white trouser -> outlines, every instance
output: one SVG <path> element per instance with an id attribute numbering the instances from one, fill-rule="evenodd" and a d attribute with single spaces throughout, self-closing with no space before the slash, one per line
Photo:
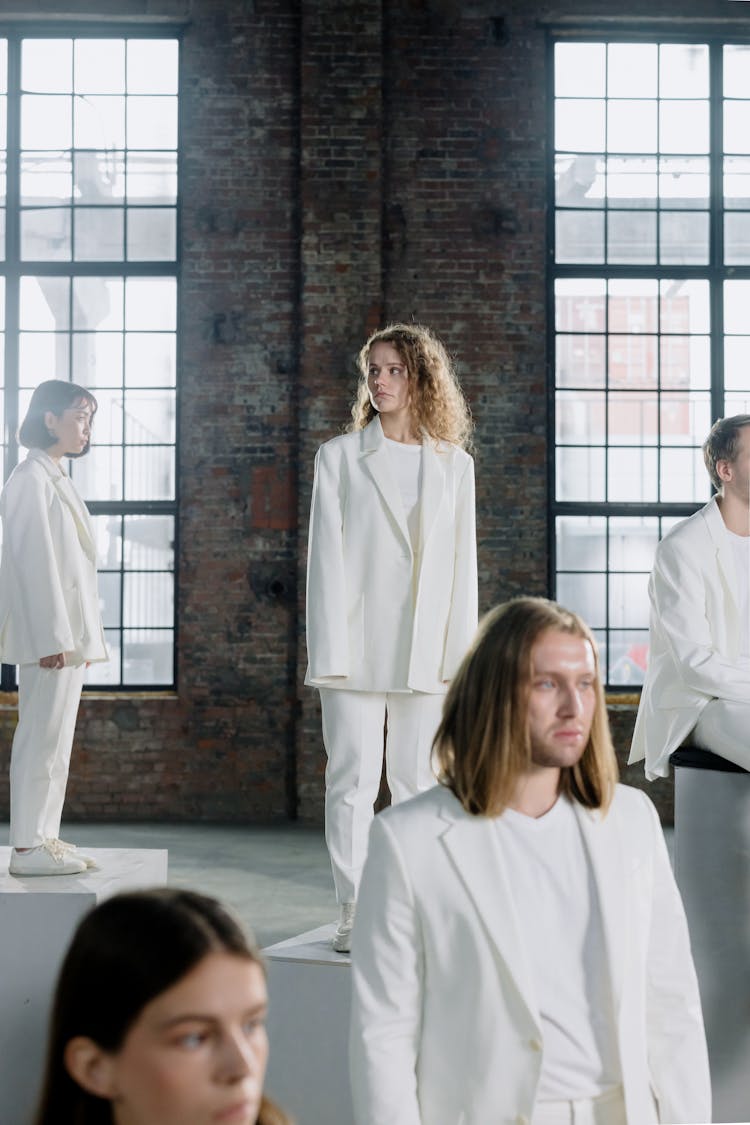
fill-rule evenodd
<path id="1" fill-rule="evenodd" d="M 320 688 L 323 738 L 327 756 L 325 810 L 326 839 L 339 903 L 356 901 L 358 886 L 367 851 L 368 837 L 381 778 L 385 722 L 387 715 L 386 773 L 393 803 L 398 803 L 434 785 L 435 779 L 430 762 L 432 741 L 442 713 L 444 695 L 420 693 L 376 693 Z"/>
<path id="2" fill-rule="evenodd" d="M 19 719 L 13 740 L 10 771 L 10 842 L 12 846 L 26 848 L 38 846 L 46 839 L 58 838 L 75 726 L 86 664 L 58 669 L 41 668 L 38 664 L 26 664 L 19 667 Z"/>
<path id="3" fill-rule="evenodd" d="M 596 1098 L 540 1102 L 536 1104 L 532 1117 L 531 1125 L 628 1125 L 622 1088 L 618 1087 Z M 653 1121 L 657 1121 L 656 1109 Z M 638 1125 L 649 1125 L 645 1122 Z"/>
<path id="4" fill-rule="evenodd" d="M 750 771 L 750 699 L 747 704 L 715 698 L 703 708 L 692 734 L 691 740 L 693 745 L 710 751 Z"/>

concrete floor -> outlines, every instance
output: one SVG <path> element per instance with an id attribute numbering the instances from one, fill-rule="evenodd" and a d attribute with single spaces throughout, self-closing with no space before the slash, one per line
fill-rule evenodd
<path id="1" fill-rule="evenodd" d="M 323 831 L 290 823 L 277 826 L 233 826 L 140 824 L 75 824 L 62 825 L 61 838 L 86 847 L 167 849 L 169 854 L 169 884 L 209 893 L 232 907 L 263 947 L 335 920 L 338 912 Z M 7 840 L 7 825 L 0 827 L 0 839 Z"/>

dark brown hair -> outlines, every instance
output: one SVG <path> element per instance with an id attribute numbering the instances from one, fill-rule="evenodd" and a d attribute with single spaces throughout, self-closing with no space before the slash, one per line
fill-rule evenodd
<path id="1" fill-rule="evenodd" d="M 596 660 L 596 703 L 589 740 L 578 763 L 561 771 L 561 791 L 587 807 L 606 811 L 613 797 L 618 774 L 600 677 L 596 644 L 588 626 L 577 615 L 546 599 L 522 596 L 495 607 L 486 616 L 447 693 L 442 718 L 432 746 L 440 782 L 452 790 L 468 813 L 497 816 L 507 807 L 520 777 L 531 768 L 531 748 L 527 717 L 531 677 L 531 655 L 534 644 L 544 631 L 555 630 L 589 640 Z"/>
<path id="2" fill-rule="evenodd" d="M 179 981 L 209 953 L 218 951 L 231 953 L 264 966 L 258 950 L 249 943 L 239 924 L 216 900 L 187 890 L 161 888 L 115 895 L 94 908 L 79 924 L 62 965 L 53 1004 L 45 1074 L 34 1125 L 113 1125 L 111 1102 L 87 1092 L 74 1081 L 63 1063 L 66 1044 L 76 1036 L 86 1036 L 107 1052 L 118 1051 L 127 1033 L 147 1003 Z M 256 1125 L 292 1125 L 284 1113 L 264 1096 Z"/>
<path id="3" fill-rule="evenodd" d="M 91 405 L 92 421 L 98 407 L 96 398 L 89 390 L 77 384 L 61 380 L 49 380 L 39 384 L 34 391 L 25 417 L 19 428 L 18 435 L 19 443 L 28 448 L 47 449 L 55 444 L 56 438 L 50 432 L 45 423 L 45 416 L 49 411 L 59 418 L 65 410 L 85 403 Z M 89 450 L 91 442 L 87 442 L 85 448 L 79 453 L 66 454 L 71 457 L 84 456 Z"/>

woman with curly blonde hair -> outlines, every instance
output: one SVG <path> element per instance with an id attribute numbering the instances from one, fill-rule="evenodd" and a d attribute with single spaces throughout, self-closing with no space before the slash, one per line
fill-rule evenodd
<path id="1" fill-rule="evenodd" d="M 323 444 L 316 455 L 308 549 L 307 610 L 308 684 L 319 688 L 326 753 L 326 833 L 340 913 L 333 944 L 339 952 L 348 952 L 358 886 L 380 780 L 385 739 L 387 779 L 394 804 L 435 784 L 430 764 L 431 743 L 441 715 L 443 697 L 478 624 L 473 460 L 466 450 L 472 429 L 469 411 L 446 349 L 430 329 L 420 325 L 394 324 L 371 335 L 359 354 L 360 383 L 349 432 Z"/>

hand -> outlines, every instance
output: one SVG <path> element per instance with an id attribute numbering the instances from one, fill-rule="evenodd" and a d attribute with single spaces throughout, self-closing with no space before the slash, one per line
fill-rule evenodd
<path id="1" fill-rule="evenodd" d="M 63 652 L 40 658 L 39 663 L 40 667 L 54 670 L 61 669 L 65 666 L 65 658 Z"/>

